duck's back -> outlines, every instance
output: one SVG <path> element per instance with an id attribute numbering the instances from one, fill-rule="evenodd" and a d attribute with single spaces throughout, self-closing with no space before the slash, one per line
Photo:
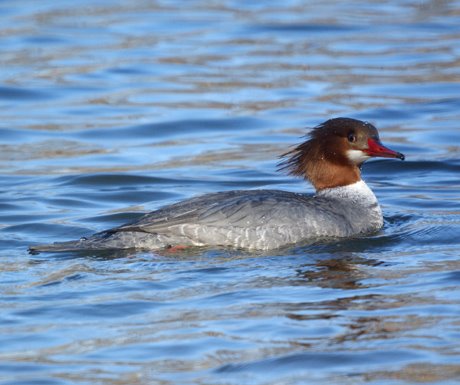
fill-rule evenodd
<path id="1" fill-rule="evenodd" d="M 300 242 L 303 238 L 325 236 L 339 236 L 346 233 L 349 225 L 340 220 L 343 214 L 334 214 L 332 210 L 333 202 L 327 199 L 277 190 L 252 190 L 248 191 L 232 191 L 205 195 L 172 205 L 146 215 L 133 224 L 115 229 L 120 232 L 138 231 L 158 234 L 170 245 L 182 244 L 228 246 L 240 248 L 261 249 L 272 249 L 286 244 Z"/>

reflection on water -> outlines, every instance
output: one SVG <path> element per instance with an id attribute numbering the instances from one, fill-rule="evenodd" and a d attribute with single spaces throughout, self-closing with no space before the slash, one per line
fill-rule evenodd
<path id="1" fill-rule="evenodd" d="M 333 288 L 345 290 L 348 289 L 357 289 L 366 285 L 362 282 L 367 278 L 365 271 L 360 269 L 360 265 L 377 266 L 383 262 L 375 260 L 338 254 L 332 259 L 318 260 L 313 268 L 310 264 L 305 266 L 306 269 L 298 270 L 298 276 L 317 286 L 325 288 Z"/>
<path id="2" fill-rule="evenodd" d="M 318 3 L 293 0 L 264 3 L 237 1 L 80 2 L 76 4 L 25 1 L 1 3 L 0 54 L 0 244 L 2 248 L 0 270 L 0 384 L 151 383 L 174 384 L 266 384 L 457 383 L 460 376 L 458 351 L 459 245 L 459 80 L 460 4 L 456 1 L 399 2 L 391 0 L 362 3 L 327 1 Z M 182 252 L 143 253 L 127 252 L 27 255 L 28 244 L 73 239 L 135 219 L 145 211 L 199 194 L 230 189 L 272 188 L 311 193 L 312 187 L 275 171 L 278 158 L 311 127 L 332 116 L 349 116 L 375 122 L 385 143 L 407 155 L 406 162 L 371 161 L 363 167 L 363 175 L 380 200 L 385 214 L 385 229 L 372 236 L 331 243 L 295 247 L 269 254 L 199 248 Z"/>

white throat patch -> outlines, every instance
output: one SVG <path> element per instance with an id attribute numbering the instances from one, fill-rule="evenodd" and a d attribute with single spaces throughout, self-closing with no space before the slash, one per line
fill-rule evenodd
<path id="1" fill-rule="evenodd" d="M 360 165 L 365 161 L 371 157 L 367 155 L 367 154 L 360 150 L 348 150 L 347 152 L 347 156 L 354 164 L 359 165 Z"/>

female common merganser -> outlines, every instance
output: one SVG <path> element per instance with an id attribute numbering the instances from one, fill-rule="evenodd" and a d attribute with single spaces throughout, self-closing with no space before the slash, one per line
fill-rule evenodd
<path id="1" fill-rule="evenodd" d="M 317 193 L 313 196 L 277 190 L 232 191 L 212 193 L 186 200 L 146 214 L 137 221 L 78 240 L 30 247 L 31 252 L 53 252 L 87 250 L 139 249 L 145 250 L 193 246 L 206 246 L 269 250 L 292 244 L 328 237 L 348 237 L 375 232 L 384 225 L 381 209 L 374 194 L 361 178 L 360 167 L 370 157 L 398 158 L 404 161 L 404 155 L 382 146 L 377 129 L 369 123 L 349 118 L 335 118 L 327 121 L 314 128 L 305 142 L 283 155 L 285 160 L 280 163 L 280 168 L 288 170 L 290 174 L 302 176 L 313 184 Z"/>

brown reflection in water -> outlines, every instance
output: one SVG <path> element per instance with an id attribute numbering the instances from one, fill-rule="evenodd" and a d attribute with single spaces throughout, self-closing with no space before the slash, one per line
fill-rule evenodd
<path id="1" fill-rule="evenodd" d="M 444 365 L 440 364 L 420 363 L 408 365 L 398 370 L 378 371 L 371 373 L 369 373 L 364 376 L 367 381 L 384 380 L 398 380 L 409 381 L 412 383 L 438 383 L 442 381 L 455 380 L 460 380 L 460 364 Z"/>
<path id="2" fill-rule="evenodd" d="M 439 321 L 439 317 L 424 317 L 413 315 L 403 315 L 401 316 L 386 316 L 358 317 L 353 319 L 348 323 L 346 332 L 339 335 L 334 338 L 334 343 L 342 344 L 349 342 L 359 342 L 364 343 L 367 341 L 372 342 L 390 340 L 397 340 L 404 337 L 408 338 L 414 331 L 435 326 Z M 388 299 L 375 297 L 371 300 L 380 302 L 384 302 Z M 363 301 L 363 311 L 365 311 L 367 301 Z"/>
<path id="3" fill-rule="evenodd" d="M 18 145 L 10 145 L 4 144 L 0 145 L 0 162 L 15 161 L 27 161 L 47 159 L 58 158 L 68 158 L 99 154 L 102 155 L 113 151 L 99 147 L 95 144 L 81 143 L 83 142 L 60 139 L 58 140 L 48 140 L 32 143 L 26 143 Z"/>
<path id="4" fill-rule="evenodd" d="M 363 269 L 360 269 L 359 265 L 378 266 L 381 262 L 376 260 L 372 260 L 351 256 L 348 257 L 343 257 L 317 261 L 313 270 L 311 265 L 308 265 L 305 270 L 297 270 L 298 277 L 299 277 L 324 288 L 353 289 L 368 287 L 361 282 L 365 279 L 369 278 L 369 274 Z"/>

